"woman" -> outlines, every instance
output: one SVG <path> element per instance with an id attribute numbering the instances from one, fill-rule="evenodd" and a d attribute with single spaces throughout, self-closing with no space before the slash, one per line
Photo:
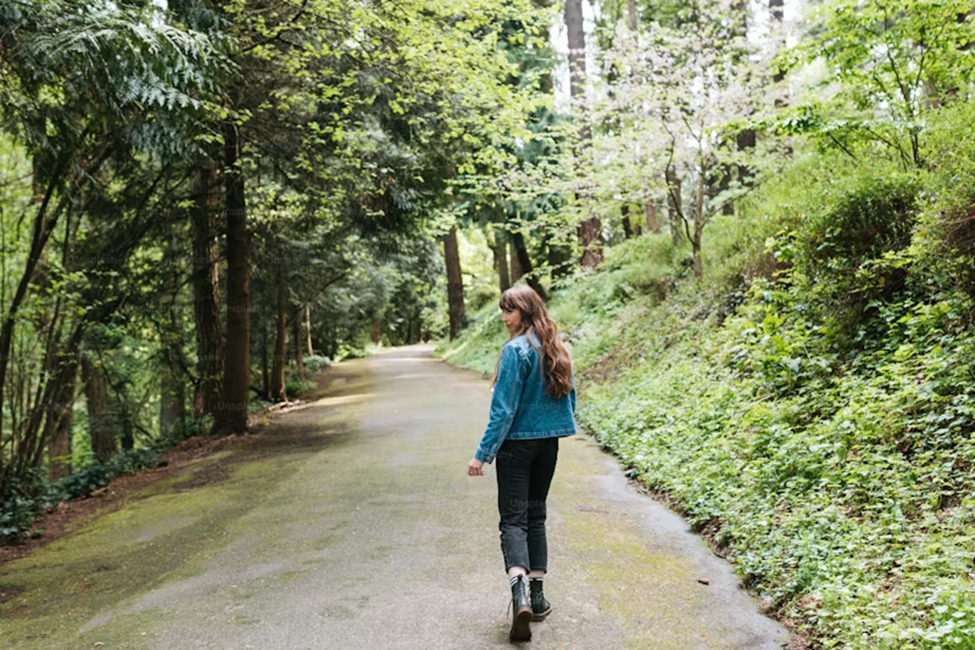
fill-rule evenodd
<path id="1" fill-rule="evenodd" d="M 517 285 L 504 292 L 501 298 L 502 319 L 511 336 L 502 349 L 494 380 L 489 423 L 474 457 L 468 464 L 468 475 L 483 476 L 483 465 L 497 458 L 498 504 L 500 517 L 501 547 L 512 593 L 513 616 L 510 638 L 513 642 L 531 639 L 530 622 L 543 620 L 552 610 L 543 593 L 543 578 L 547 570 L 546 499 L 557 462 L 558 438 L 575 434 L 574 414 L 576 397 L 570 356 L 541 298 L 529 286 Z"/>

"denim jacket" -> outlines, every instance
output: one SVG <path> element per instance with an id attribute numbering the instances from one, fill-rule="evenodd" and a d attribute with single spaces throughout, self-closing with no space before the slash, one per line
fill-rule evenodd
<path id="1" fill-rule="evenodd" d="M 489 422 L 475 455 L 478 460 L 491 464 L 506 438 L 514 440 L 570 436 L 576 432 L 573 416 L 576 404 L 576 394 L 574 380 L 572 391 L 567 397 L 556 399 L 545 393 L 545 376 L 540 349 L 536 349 L 525 335 L 521 334 L 509 340 L 503 347 L 491 404 Z"/>

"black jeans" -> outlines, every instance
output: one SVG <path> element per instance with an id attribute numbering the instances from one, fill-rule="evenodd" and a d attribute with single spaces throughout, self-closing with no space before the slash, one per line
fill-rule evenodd
<path id="1" fill-rule="evenodd" d="M 558 437 L 524 440 L 505 440 L 497 455 L 498 505 L 500 517 L 501 548 L 504 558 L 506 571 L 515 566 L 520 566 L 533 571 L 547 571 L 546 500 L 556 465 L 558 452 Z"/>

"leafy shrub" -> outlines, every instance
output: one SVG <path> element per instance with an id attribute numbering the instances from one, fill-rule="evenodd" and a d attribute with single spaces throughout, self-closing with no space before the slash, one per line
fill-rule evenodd
<path id="1" fill-rule="evenodd" d="M 3 500 L 0 504 L 0 543 L 8 544 L 13 543 L 21 543 L 29 531 L 31 526 L 42 510 L 37 496 L 42 493 L 45 485 L 43 480 L 38 472 L 32 472 L 20 477 L 8 475 L 0 486 L 0 495 L 3 495 Z"/>
<path id="2" fill-rule="evenodd" d="M 62 501 L 67 501 L 87 496 L 109 483 L 113 478 L 156 466 L 159 461 L 158 454 L 154 449 L 141 448 L 143 449 L 124 450 L 110 459 L 81 469 L 51 484 L 42 499 L 42 504 L 48 507 Z"/>
<path id="3" fill-rule="evenodd" d="M 158 452 L 153 449 L 124 450 L 111 459 L 87 466 L 51 484 L 37 471 L 30 472 L 22 477 L 7 476 L 5 485 L 0 487 L 3 500 L 0 504 L 0 543 L 20 543 L 28 533 L 33 523 L 42 512 L 50 510 L 60 502 L 85 497 L 104 486 L 113 478 L 159 465 Z"/>
<path id="4" fill-rule="evenodd" d="M 308 355 L 303 359 L 306 370 L 312 373 L 317 373 L 333 364 L 332 362 L 327 356 L 314 354 L 315 355 Z"/>
<path id="5" fill-rule="evenodd" d="M 289 399 L 314 390 L 316 386 L 315 382 L 308 380 L 296 375 L 290 375 L 286 377 L 285 386 L 285 394 Z"/>

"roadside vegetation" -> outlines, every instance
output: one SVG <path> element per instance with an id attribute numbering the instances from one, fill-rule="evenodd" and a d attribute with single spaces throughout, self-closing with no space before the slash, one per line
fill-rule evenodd
<path id="1" fill-rule="evenodd" d="M 581 394 L 578 420 L 640 480 L 679 510 L 733 562 L 744 579 L 777 616 L 798 626 L 817 648 L 975 648 L 975 592 L 972 585 L 975 538 L 975 382 L 971 248 L 975 150 L 974 109 L 969 105 L 937 114 L 922 154 L 931 164 L 912 170 L 875 156 L 854 161 L 808 152 L 755 192 L 737 218 L 719 218 L 709 227 L 704 278 L 693 278 L 690 245 L 675 246 L 668 235 L 646 235 L 612 247 L 595 273 L 583 272 L 566 279 L 551 301 L 552 311 L 573 351 Z M 506 335 L 495 305 L 487 305 L 460 339 L 438 350 L 449 362 L 490 374 Z"/>

